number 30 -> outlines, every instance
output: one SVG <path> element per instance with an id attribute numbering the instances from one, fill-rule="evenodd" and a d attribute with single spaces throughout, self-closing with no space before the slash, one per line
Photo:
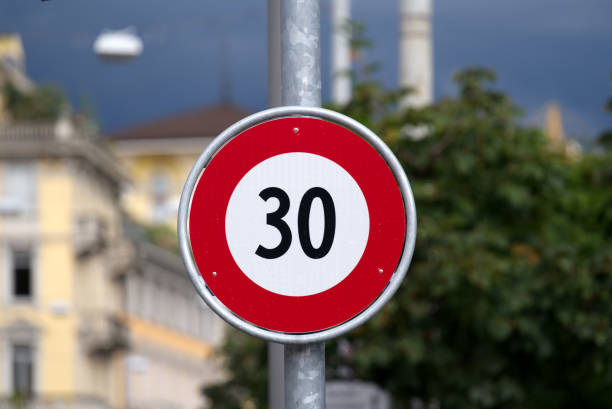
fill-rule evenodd
<path id="1" fill-rule="evenodd" d="M 336 218 L 334 202 L 328 191 L 320 187 L 314 187 L 306 191 L 300 202 L 298 213 L 298 233 L 301 246 L 305 254 L 312 259 L 319 259 L 327 255 L 331 248 L 335 236 Z M 279 206 L 276 211 L 266 214 L 266 223 L 276 228 L 281 233 L 281 242 L 274 248 L 270 249 L 259 245 L 255 252 L 258 256 L 268 259 L 274 259 L 280 257 L 286 253 L 290 247 L 292 240 L 292 235 L 290 227 L 282 218 L 288 213 L 290 206 L 289 197 L 285 191 L 277 187 L 268 187 L 260 192 L 259 196 L 265 201 L 275 197 L 279 202 Z M 312 203 L 317 197 L 321 200 L 324 212 L 324 230 L 322 242 L 317 249 L 311 243 L 309 222 Z"/>

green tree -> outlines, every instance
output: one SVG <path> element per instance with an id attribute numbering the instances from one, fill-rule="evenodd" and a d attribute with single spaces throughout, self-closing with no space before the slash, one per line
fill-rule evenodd
<path id="1" fill-rule="evenodd" d="M 25 93 L 19 90 L 9 83 L 4 88 L 6 107 L 8 111 L 15 120 L 53 120 L 59 117 L 62 110 L 68 106 L 68 102 L 62 91 L 57 87 L 48 85 L 37 87 L 33 91 Z"/>
<path id="2" fill-rule="evenodd" d="M 328 377 L 337 377 L 339 367 L 350 367 L 356 378 L 373 381 L 391 392 L 396 408 L 410 408 L 415 399 L 425 404 L 437 403 L 443 408 L 612 408 L 612 313 L 612 205 L 610 157 L 585 154 L 578 158 L 569 158 L 551 146 L 542 131 L 519 125 L 520 111 L 507 95 L 492 88 L 496 74 L 486 69 L 472 68 L 455 75 L 458 96 L 445 98 L 429 108 L 401 110 L 398 103 L 404 91 L 385 92 L 370 79 L 358 85 L 352 102 L 343 111 L 373 129 L 390 145 L 404 165 L 414 191 L 418 216 L 418 235 L 413 261 L 403 285 L 389 304 L 363 326 L 344 336 L 354 350 L 350 357 L 337 354 L 336 342 L 328 342 Z M 249 399 L 258 408 L 265 408 L 265 344 L 233 331 L 224 348 L 230 381 L 206 390 L 216 408 L 237 408 Z M 425 128 L 428 136 L 420 140 L 410 139 L 410 129 Z"/>
<path id="3" fill-rule="evenodd" d="M 417 398 L 451 408 L 488 407 L 609 407 L 612 402 L 603 391 L 612 385 L 609 344 L 612 249 L 610 245 L 612 219 L 608 210 L 612 197 L 602 189 L 598 161 L 586 155 L 575 162 L 554 151 L 541 131 L 517 126 L 518 110 L 505 95 L 488 87 L 495 77 L 491 71 L 472 68 L 455 76 L 460 95 L 421 112 L 409 113 L 414 124 L 426 123 L 431 132 L 422 142 L 400 138 L 393 144 L 413 183 L 419 216 L 419 232 L 414 259 L 405 285 L 386 309 L 350 337 L 355 347 L 354 365 L 357 376 L 376 380 L 392 392 L 398 407 L 409 407 L 410 399 Z"/>
<path id="4" fill-rule="evenodd" d="M 602 134 L 599 138 L 598 142 L 603 148 L 608 150 L 612 150 L 612 129 L 604 132 Z M 612 112 L 612 97 L 605 102 L 604 109 L 610 115 Z M 612 79 L 612 72 L 609 77 Z"/>
<path id="5" fill-rule="evenodd" d="M 263 409 L 268 407 L 267 400 L 267 391 L 268 383 L 267 368 L 266 343 L 260 340 L 239 332 L 232 328 L 226 336 L 221 352 L 224 358 L 224 365 L 229 377 L 227 381 L 203 388 L 203 393 L 215 409 Z"/>

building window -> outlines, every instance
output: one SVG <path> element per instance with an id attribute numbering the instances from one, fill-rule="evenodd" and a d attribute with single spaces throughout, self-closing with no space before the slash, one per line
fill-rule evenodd
<path id="1" fill-rule="evenodd" d="M 152 221 L 155 223 L 161 223 L 166 222 L 169 215 L 167 202 L 170 191 L 170 181 L 167 175 L 161 171 L 156 171 L 153 175 L 151 181 L 152 205 Z"/>
<path id="2" fill-rule="evenodd" d="M 5 163 L 3 171 L 3 193 L 0 199 L 0 209 L 3 213 L 30 216 L 33 212 L 35 208 L 36 196 L 35 169 L 34 163 L 30 161 L 9 161 Z"/>
<path id="3" fill-rule="evenodd" d="M 14 299 L 19 300 L 30 300 L 33 295 L 33 272 L 32 253 L 30 249 L 12 249 L 12 267 L 12 294 Z"/>
<path id="4" fill-rule="evenodd" d="M 12 347 L 12 379 L 13 393 L 18 396 L 32 398 L 34 390 L 33 386 L 34 374 L 34 368 L 33 349 L 31 345 L 25 344 L 14 344 Z"/>

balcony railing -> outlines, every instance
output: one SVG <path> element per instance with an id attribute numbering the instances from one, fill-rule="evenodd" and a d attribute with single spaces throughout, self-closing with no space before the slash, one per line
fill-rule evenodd
<path id="1" fill-rule="evenodd" d="M 104 355 L 127 348 L 129 339 L 128 330 L 117 315 L 110 313 L 96 313 L 88 316 L 83 319 L 79 329 L 79 333 L 82 344 L 89 353 L 95 355 Z"/>
<path id="2" fill-rule="evenodd" d="M 14 141 L 16 142 L 26 140 L 38 141 L 43 140 L 56 139 L 55 124 L 51 123 L 37 124 L 34 123 L 30 124 L 19 124 L 0 127 L 0 140 L 7 141 Z"/>
<path id="3" fill-rule="evenodd" d="M 68 118 L 63 117 L 54 122 L 49 121 L 45 122 L 15 122 L 0 126 L 0 142 L 46 141 L 53 140 L 61 140 L 77 138 L 80 139 L 91 139 L 95 134 L 94 130 L 82 123 L 75 123 Z"/>

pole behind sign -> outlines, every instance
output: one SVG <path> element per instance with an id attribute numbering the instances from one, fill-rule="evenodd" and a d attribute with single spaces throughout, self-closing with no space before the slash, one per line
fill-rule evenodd
<path id="1" fill-rule="evenodd" d="M 282 105 L 287 105 L 317 107 L 321 107 L 320 22 L 320 0 L 281 0 L 281 99 Z M 325 342 L 318 343 L 286 345 L 284 351 L 285 399 L 285 409 L 325 409 Z"/>
<path id="2" fill-rule="evenodd" d="M 281 106 L 281 47 L 280 34 L 281 30 L 280 11 L 280 6 L 281 0 L 267 0 L 268 18 L 268 103 L 269 108 Z M 272 342 L 268 342 L 268 403 L 270 409 L 284 409 L 284 351 L 283 344 Z"/>

